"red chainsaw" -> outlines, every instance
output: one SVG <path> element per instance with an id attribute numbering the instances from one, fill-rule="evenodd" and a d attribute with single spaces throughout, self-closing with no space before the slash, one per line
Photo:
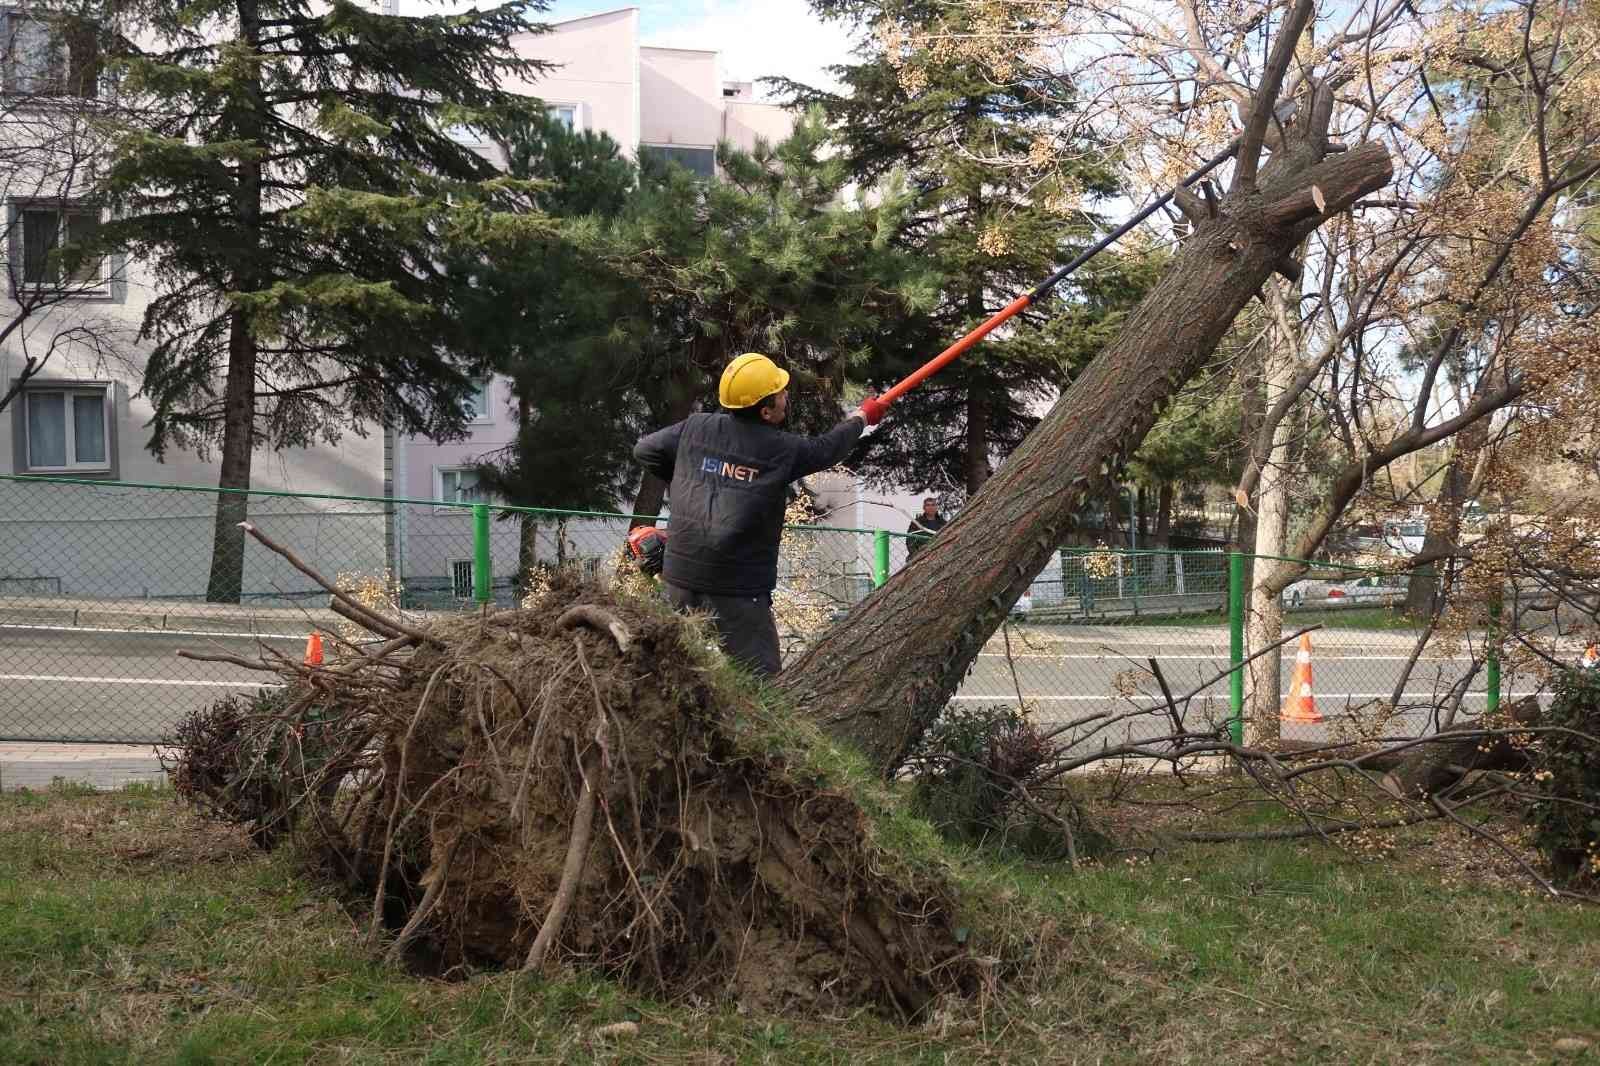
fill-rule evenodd
<path id="1" fill-rule="evenodd" d="M 653 578 L 661 574 L 663 568 L 667 534 L 666 531 L 653 526 L 641 525 L 630 531 L 626 541 L 629 554 L 642 573 Z"/>

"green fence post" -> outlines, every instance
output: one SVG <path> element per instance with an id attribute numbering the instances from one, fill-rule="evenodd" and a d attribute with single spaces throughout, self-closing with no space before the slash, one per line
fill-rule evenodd
<path id="1" fill-rule="evenodd" d="M 473 569 L 474 599 L 481 604 L 488 604 L 492 599 L 492 566 L 490 548 L 490 514 L 487 505 L 476 503 L 473 507 L 474 561 Z"/>
<path id="2" fill-rule="evenodd" d="M 1243 673 L 1244 649 L 1244 555 L 1233 551 L 1229 555 L 1228 578 L 1228 609 L 1230 636 L 1230 662 L 1233 668 L 1229 678 L 1231 715 L 1230 734 L 1234 744 L 1243 744 L 1243 724 L 1244 680 Z"/>
<path id="3" fill-rule="evenodd" d="M 1498 650 L 1499 625 L 1501 614 L 1501 601 L 1496 599 L 1491 602 L 1489 609 L 1489 624 L 1487 634 L 1486 669 L 1486 712 L 1492 714 L 1498 709 L 1501 698 L 1501 665 Z"/>
<path id="4" fill-rule="evenodd" d="M 874 530 L 874 555 L 873 582 L 874 588 L 881 587 L 888 579 L 890 567 L 890 538 L 887 530 Z"/>

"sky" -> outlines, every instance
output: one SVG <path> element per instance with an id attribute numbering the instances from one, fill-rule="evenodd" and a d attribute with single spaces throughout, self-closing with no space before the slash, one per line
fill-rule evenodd
<path id="1" fill-rule="evenodd" d="M 554 21 L 637 5 L 643 45 L 719 50 L 722 55 L 723 77 L 728 80 L 753 80 L 770 75 L 786 76 L 811 85 L 834 86 L 824 68 L 848 60 L 852 42 L 842 25 L 822 21 L 811 12 L 806 0 L 630 0 L 556 0 L 543 18 Z"/>

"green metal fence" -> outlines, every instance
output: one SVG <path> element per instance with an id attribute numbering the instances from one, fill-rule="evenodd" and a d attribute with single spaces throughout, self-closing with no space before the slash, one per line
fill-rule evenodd
<path id="1" fill-rule="evenodd" d="M 1084 749 L 1170 735 L 1175 709 L 1185 730 L 1219 729 L 1252 741 L 1267 733 L 1313 741 L 1356 735 L 1413 736 L 1535 690 L 1531 679 L 1496 671 L 1486 625 L 1429 637 L 1390 610 L 1404 590 L 1396 578 L 1357 569 L 1319 566 L 1284 592 L 1285 635 L 1311 624 L 1312 716 L 1294 698 L 1298 643 L 1289 644 L 1275 673 L 1246 643 L 1245 558 L 1221 553 L 1069 549 L 1056 553 L 952 698 L 956 704 L 1021 703 L 1064 744 Z M 177 658 L 179 647 L 254 657 L 261 645 L 298 658 L 311 631 L 342 632 L 346 624 L 327 609 L 327 593 L 280 557 L 248 537 L 233 545 L 224 571 L 237 575 L 238 602 L 210 603 L 218 490 L 0 476 L 0 739 L 157 742 L 189 710 L 224 694 L 257 690 L 263 677 L 232 665 Z M 421 617 L 516 602 L 527 566 L 574 569 L 603 580 L 616 573 L 628 524 L 626 515 L 499 507 L 480 503 L 252 492 L 239 494 L 250 523 L 356 594 Z M 775 598 L 788 654 L 899 571 L 919 546 L 900 533 L 808 525 L 786 529 Z M 1180 706 L 1169 708 L 1162 681 Z M 1521 624 L 1513 617 L 1496 639 Z"/>

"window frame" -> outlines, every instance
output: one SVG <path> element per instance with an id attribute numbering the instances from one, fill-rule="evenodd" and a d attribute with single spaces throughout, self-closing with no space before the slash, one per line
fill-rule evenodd
<path id="1" fill-rule="evenodd" d="M 585 131 L 585 125 L 583 119 L 583 105 L 576 101 L 557 101 L 545 100 L 547 116 L 560 120 L 559 112 L 570 110 L 572 114 L 572 123 L 566 128 L 573 133 L 581 133 Z"/>
<path id="2" fill-rule="evenodd" d="M 22 388 L 13 418 L 13 466 L 16 474 L 29 474 L 66 476 L 87 475 L 115 478 L 117 471 L 117 447 L 114 416 L 115 383 L 107 381 L 56 381 L 33 379 Z M 63 454 L 69 457 L 65 466 L 35 466 L 32 462 L 29 428 L 29 409 L 36 396 L 58 394 L 63 395 Z M 77 415 L 71 397 L 91 394 L 101 400 L 102 436 L 105 453 L 104 461 L 95 463 L 77 462 L 75 424 Z"/>
<path id="3" fill-rule="evenodd" d="M 715 180 L 718 175 L 717 146 L 711 145 L 670 144 L 665 143 L 641 142 L 638 149 L 639 163 L 644 164 L 645 149 L 658 149 L 664 151 L 685 151 L 710 153 L 710 173 L 703 175 L 684 164 L 681 160 L 669 159 L 663 161 L 663 165 L 669 166 L 675 164 L 690 172 L 697 180 L 707 181 Z"/>
<path id="4" fill-rule="evenodd" d="M 103 298 L 112 296 L 116 272 L 110 265 L 111 254 L 99 255 L 93 278 L 62 281 L 59 276 L 62 264 L 57 260 L 55 267 L 58 277 L 53 281 L 46 278 L 30 281 L 27 276 L 28 216 L 32 214 L 53 213 L 57 219 L 57 243 L 51 251 L 57 251 L 70 241 L 70 218 L 94 215 L 97 225 L 103 225 L 107 220 L 105 207 L 92 200 L 17 199 L 10 201 L 11 222 L 15 232 L 15 256 L 17 263 L 12 279 L 16 292 L 31 294 L 58 294 L 64 297 L 78 297 Z"/>
<path id="5" fill-rule="evenodd" d="M 452 598 L 459 600 L 473 600 L 475 591 L 475 561 L 470 558 L 447 559 Z M 461 592 L 461 587 L 458 577 L 463 571 L 466 579 L 465 593 Z"/>
<path id="6" fill-rule="evenodd" d="M 468 425 L 480 426 L 493 424 L 495 420 L 493 414 L 494 378 L 473 379 L 475 384 L 475 393 L 481 402 L 475 415 L 466 420 Z"/>
<path id="7" fill-rule="evenodd" d="M 15 86 L 10 50 L 16 31 L 12 28 L 15 23 L 29 23 L 49 27 L 50 21 L 29 10 L 0 4 L 0 96 L 46 101 L 67 99 L 97 100 L 101 97 L 99 42 L 93 41 L 93 54 L 85 59 L 74 54 L 73 40 L 66 36 L 50 34 L 58 56 L 57 61 L 58 73 L 51 79 L 53 83 L 42 91 L 36 88 L 19 88 Z M 90 72 L 83 85 L 74 85 L 75 75 L 86 69 Z"/>
<path id="8" fill-rule="evenodd" d="M 476 469 L 470 465 L 434 466 L 433 475 L 435 513 L 446 514 L 471 515 L 471 504 L 491 502 L 481 495 L 481 485 L 474 485 L 480 492 L 480 498 L 475 500 L 462 500 L 458 497 L 453 499 L 445 495 L 444 480 L 446 475 L 466 473 L 476 476 Z"/>

